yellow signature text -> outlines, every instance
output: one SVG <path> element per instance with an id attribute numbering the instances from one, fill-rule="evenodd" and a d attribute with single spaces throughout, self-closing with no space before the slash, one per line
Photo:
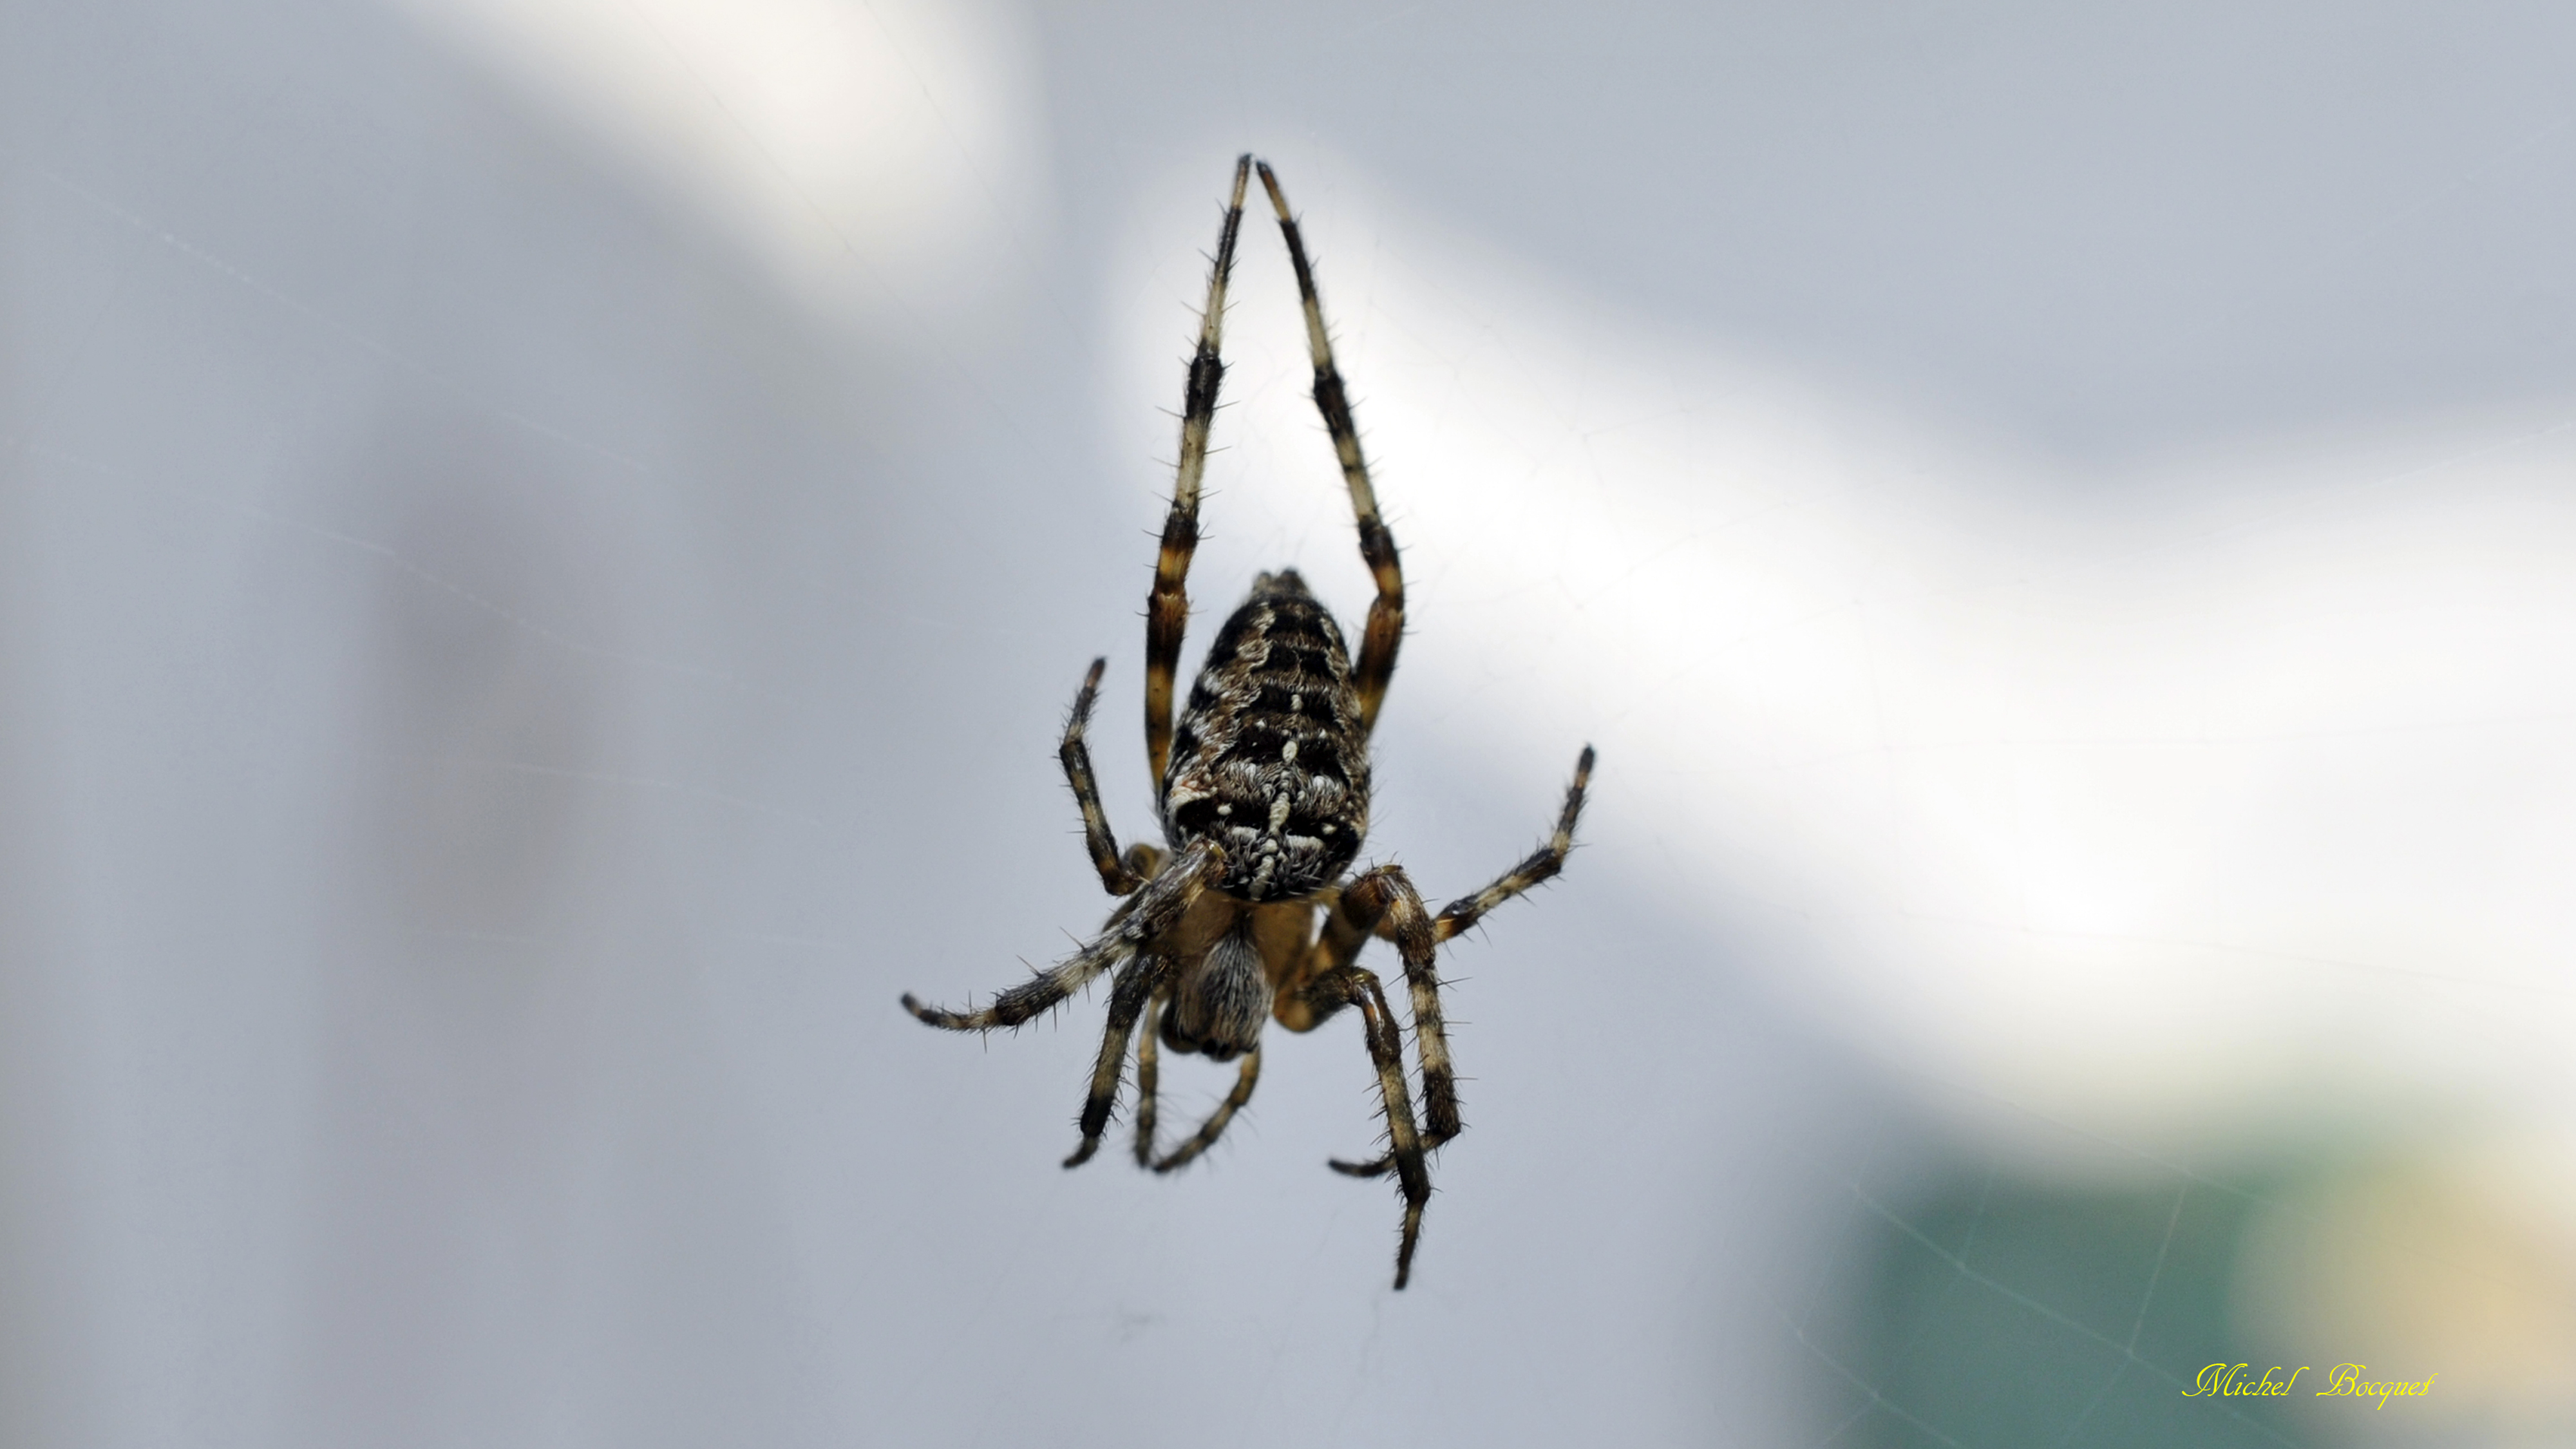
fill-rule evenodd
<path id="1" fill-rule="evenodd" d="M 2300 1375 L 2311 1370 L 2306 1365 L 2292 1370 L 2277 1365 L 2263 1371 L 2259 1378 L 2252 1377 L 2249 1363 L 2230 1365 L 2222 1362 L 2208 1365 L 2197 1374 L 2193 1388 L 2181 1391 L 2182 1396 L 2277 1397 L 2290 1394 Z M 2315 1397 L 2377 1398 L 2376 1408 L 2384 1409 L 2391 1397 L 2421 1397 L 2429 1394 L 2438 1372 L 2417 1383 L 2366 1380 L 2367 1366 L 2356 1362 L 2338 1365 L 2324 1376 L 2327 1387 L 2313 1392 Z"/>
<path id="2" fill-rule="evenodd" d="M 2224 1363 L 2213 1363 L 2198 1373 L 2194 1388 L 2182 1391 L 2183 1396 L 2256 1396 L 2267 1397 L 2287 1395 L 2300 1374 L 2309 1370 L 2305 1366 L 2290 1372 L 2277 1365 L 2265 1370 L 2259 1379 L 2246 1377 L 2250 1365 L 2242 1363 L 2231 1366 Z M 2276 1374 L 2288 1373 L 2287 1379 L 2276 1379 Z"/>
<path id="3" fill-rule="evenodd" d="M 2317 1392 L 2318 1397 L 2378 1398 L 2377 1408 L 2384 1409 L 2390 1397 L 2420 1397 L 2428 1395 L 2438 1372 L 2417 1383 L 2394 1381 L 2366 1381 L 2361 1377 L 2369 1371 L 2365 1364 L 2347 1363 L 2337 1366 L 2328 1373 L 2326 1380 L 2328 1387 Z"/>

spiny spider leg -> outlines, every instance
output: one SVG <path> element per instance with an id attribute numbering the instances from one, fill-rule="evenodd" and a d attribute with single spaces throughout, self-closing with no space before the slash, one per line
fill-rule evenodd
<path id="1" fill-rule="evenodd" d="M 1430 1194 L 1428 1175 L 1404 1077 L 1400 1036 L 1377 977 L 1363 968 L 1345 966 L 1326 973 L 1299 988 L 1295 1016 L 1313 1025 L 1347 1005 L 1361 1008 L 1366 1045 L 1379 1076 L 1390 1150 L 1406 1205 L 1394 1288 L 1406 1287 L 1423 1211 Z"/>
<path id="2" fill-rule="evenodd" d="M 1488 911 L 1557 874 L 1570 851 L 1595 753 L 1588 745 L 1582 752 L 1555 831 L 1548 843 L 1492 885 L 1445 908 L 1435 922 L 1434 941 L 1444 940 L 1472 926 Z M 1421 1014 L 1422 988 L 1416 982 L 1416 1041 L 1424 1056 L 1425 1103 L 1428 1122 L 1424 1146 L 1434 1150 L 1461 1131 L 1451 1076 L 1445 1064 L 1445 1036 L 1423 1030 Z M 1384 1174 L 1394 1163 L 1391 1154 L 1366 1163 L 1331 1162 L 1336 1170 L 1355 1176 L 1372 1177 Z M 1326 944 L 1349 939 L 1358 924 L 1339 911 L 1325 932 Z M 1401 943 L 1399 913 L 1389 912 L 1367 928 Z M 1430 1065 L 1435 1038 L 1444 1063 L 1436 1085 Z M 1408 953 L 1408 980 L 1415 980 Z"/>
<path id="3" fill-rule="evenodd" d="M 1140 1167 L 1149 1167 L 1158 1172 L 1168 1172 L 1196 1158 L 1219 1138 L 1239 1109 L 1248 1102 L 1258 1077 L 1260 1052 L 1258 1046 L 1244 1058 L 1234 1090 L 1193 1137 L 1167 1157 L 1157 1158 L 1156 1139 L 1159 1070 L 1158 1033 L 1161 1015 L 1168 1005 L 1172 988 L 1167 978 L 1147 1003 L 1136 1033 L 1138 1098 L 1135 1116 L 1135 1157 Z"/>
<path id="4" fill-rule="evenodd" d="M 1335 364 L 1313 274 L 1298 227 L 1271 168 L 1264 162 L 1258 168 L 1283 234 L 1301 296 L 1314 368 L 1313 398 L 1325 422 L 1353 501 L 1363 557 L 1379 590 L 1367 617 L 1361 653 L 1351 676 L 1360 701 L 1362 735 L 1371 732 L 1392 675 L 1403 630 L 1405 601 L 1403 578 L 1395 540 L 1381 518 L 1343 381 Z"/>
<path id="5" fill-rule="evenodd" d="M 1581 754 L 1557 824 L 1549 841 L 1516 867 L 1479 892 L 1449 904 L 1437 916 L 1436 939 L 1444 941 L 1473 927 L 1481 917 L 1505 902 L 1558 874 L 1570 853 L 1576 824 L 1584 802 L 1587 783 L 1596 755 L 1588 744 Z"/>
<path id="6" fill-rule="evenodd" d="M 1096 1152 L 1115 1103 L 1130 1033 L 1149 998 L 1164 984 L 1169 974 L 1169 959 L 1156 955 L 1137 955 L 1120 969 L 1115 979 L 1107 1020 L 1092 1082 L 1080 1118 L 1081 1143 L 1062 1165 L 1069 1169 L 1087 1162 Z"/>
<path id="7" fill-rule="evenodd" d="M 1078 693 L 1060 745 L 1059 757 L 1083 818 L 1086 843 L 1105 890 L 1114 895 L 1128 896 L 1141 889 L 1149 873 L 1131 869 L 1122 863 L 1114 834 L 1106 819 L 1088 754 L 1085 733 L 1107 661 L 1103 658 L 1094 660 Z"/>
<path id="8" fill-rule="evenodd" d="M 1167 983 L 1156 991 L 1147 1006 L 1137 1038 L 1137 1067 L 1138 1101 L 1135 1116 L 1135 1157 L 1139 1166 L 1150 1168 L 1154 1163 L 1158 1080 L 1158 1035 L 1162 1014 L 1168 1004 L 1171 986 Z"/>
<path id="9" fill-rule="evenodd" d="M 1433 922 L 1418 892 L 1400 867 L 1385 864 L 1367 872 L 1344 887 L 1335 913 L 1347 926 L 1340 936 L 1386 934 L 1397 943 L 1410 990 L 1415 1044 L 1422 1075 L 1425 1113 L 1424 1151 L 1438 1148 L 1462 1130 L 1436 975 L 1436 938 Z M 1361 1166 L 1336 1160 L 1330 1165 L 1352 1175 L 1373 1176 L 1385 1171 L 1384 1166 Z"/>
<path id="10" fill-rule="evenodd" d="M 1175 487 L 1161 541 L 1154 582 L 1148 597 L 1145 726 L 1151 780 L 1159 788 L 1168 764 L 1173 724 L 1174 679 L 1189 613 L 1184 581 L 1198 540 L 1197 510 L 1210 430 L 1224 371 L 1220 348 L 1225 294 L 1241 219 L 1251 157 L 1247 154 L 1238 160 L 1231 199 L 1212 266 L 1201 331 L 1187 377 Z"/>
<path id="11" fill-rule="evenodd" d="M 1243 1057 L 1236 1084 L 1225 1100 L 1215 1109 L 1197 1132 L 1172 1153 L 1151 1164 L 1156 1173 L 1166 1173 L 1185 1165 L 1200 1155 L 1220 1137 L 1239 1109 L 1247 1103 L 1253 1092 L 1259 1077 L 1261 1051 L 1257 1046 Z"/>
<path id="12" fill-rule="evenodd" d="M 982 1011 L 960 1012 L 924 1005 L 907 992 L 901 999 L 906 1009 L 925 1023 L 948 1030 L 979 1031 L 1018 1026 L 1051 1008 L 1107 970 L 1134 956 L 1140 945 L 1170 930 L 1209 881 L 1222 875 L 1223 849 L 1204 839 L 1195 843 L 1166 871 L 1121 905 L 1101 934 L 1069 959 L 997 994 L 991 1005 Z"/>

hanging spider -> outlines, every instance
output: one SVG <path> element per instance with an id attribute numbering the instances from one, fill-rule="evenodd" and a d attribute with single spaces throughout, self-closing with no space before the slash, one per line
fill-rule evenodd
<path id="1" fill-rule="evenodd" d="M 1405 1205 L 1394 1287 L 1405 1288 L 1430 1188 L 1425 1156 L 1462 1130 L 1435 966 L 1435 948 L 1504 902 L 1557 874 L 1570 850 L 1594 753 L 1584 748 L 1550 841 L 1490 886 L 1431 915 L 1401 867 L 1381 864 L 1344 881 L 1365 840 L 1369 800 L 1368 740 L 1393 671 L 1404 622 L 1403 582 L 1394 539 L 1381 519 L 1298 229 L 1270 166 L 1259 165 L 1300 289 L 1315 375 L 1313 391 L 1352 496 L 1362 555 L 1378 586 L 1355 666 L 1333 617 L 1292 570 L 1263 574 L 1218 632 L 1174 730 L 1173 686 L 1188 613 L 1184 581 L 1198 537 L 1198 497 L 1223 370 L 1219 344 L 1226 291 L 1253 158 L 1238 160 L 1186 386 L 1177 477 L 1148 604 L 1144 735 L 1167 851 L 1140 842 L 1121 855 L 1098 798 L 1084 736 L 1106 661 L 1093 662 L 1075 701 L 1059 750 L 1103 887 L 1124 899 L 1090 945 L 976 1011 L 947 1011 L 903 997 L 904 1007 L 933 1027 L 978 1032 L 1023 1024 L 1115 967 L 1107 1024 L 1068 1169 L 1094 1156 L 1113 1110 L 1132 1033 L 1137 1056 L 1136 1161 L 1162 1173 L 1189 1163 L 1214 1143 L 1255 1090 L 1266 1021 L 1303 1033 L 1356 1006 L 1382 1092 L 1388 1151 L 1368 1163 L 1331 1162 L 1351 1176 L 1397 1175 Z M 1159 1157 L 1154 1143 L 1158 1045 L 1241 1064 L 1233 1089 L 1194 1135 Z M 1403 1063 L 1401 1031 L 1376 975 L 1354 963 L 1373 935 L 1396 943 L 1410 994 L 1427 1124 L 1417 1127 Z"/>

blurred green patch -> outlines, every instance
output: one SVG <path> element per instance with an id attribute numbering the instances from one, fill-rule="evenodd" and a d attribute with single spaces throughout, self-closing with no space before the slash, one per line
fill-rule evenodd
<path id="1" fill-rule="evenodd" d="M 1825 1420 L 1835 1445 L 1940 1449 L 1944 1446 L 2086 1449 L 2266 1449 L 2314 1442 L 2279 1399 L 2185 1397 L 2206 1364 L 2250 1362 L 2252 1378 L 2269 1366 L 2231 1334 L 2229 1294 L 2241 1242 L 2277 1183 L 2185 1179 L 2138 1189 L 2086 1189 L 2014 1179 L 1999 1172 L 1886 1195 L 1859 1190 L 1845 1250 L 1821 1299 L 1849 1318 L 1811 1328 L 1808 1341 L 1829 1359 Z"/>

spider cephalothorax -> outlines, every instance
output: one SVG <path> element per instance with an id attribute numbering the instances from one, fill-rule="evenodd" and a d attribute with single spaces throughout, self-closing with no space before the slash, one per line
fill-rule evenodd
<path id="1" fill-rule="evenodd" d="M 1254 1090 L 1266 1023 L 1308 1032 L 1346 1007 L 1358 1008 L 1381 1093 L 1389 1150 L 1372 1162 L 1331 1164 L 1355 1176 L 1397 1175 L 1406 1203 L 1394 1286 L 1405 1287 L 1429 1188 L 1425 1156 L 1462 1130 L 1435 969 L 1435 948 L 1500 904 L 1558 873 L 1570 849 L 1594 754 L 1584 749 L 1551 838 L 1510 873 L 1432 916 L 1400 867 L 1384 864 L 1343 879 L 1365 842 L 1369 802 L 1368 740 L 1393 669 L 1405 615 L 1397 546 L 1379 514 L 1297 224 L 1268 165 L 1259 166 L 1299 284 L 1315 371 L 1314 391 L 1354 504 L 1362 554 L 1378 586 L 1355 663 L 1332 616 L 1291 569 L 1263 575 L 1218 632 L 1174 731 L 1172 687 L 1188 613 L 1185 578 L 1196 545 L 1199 489 L 1223 370 L 1219 345 L 1227 284 L 1253 159 L 1239 160 L 1187 383 L 1178 474 L 1148 607 L 1145 740 L 1168 852 L 1141 843 L 1120 854 L 1092 778 L 1085 734 L 1106 660 L 1095 660 L 1079 692 L 1059 750 L 1103 887 L 1124 898 L 1099 936 L 1069 959 L 966 1013 L 903 1003 L 925 1023 L 976 1032 L 1026 1023 L 1104 972 L 1116 970 L 1107 1024 L 1069 1168 L 1095 1153 L 1118 1096 L 1131 1035 L 1136 1043 L 1136 1160 L 1163 1173 L 1192 1160 L 1214 1142 Z M 1193 1136 L 1165 1156 L 1154 1147 L 1158 1046 L 1242 1063 L 1234 1090 Z M 1402 1060 L 1402 1033 L 1377 977 L 1355 961 L 1373 937 L 1395 942 L 1407 980 L 1425 1113 L 1418 1125 Z"/>

